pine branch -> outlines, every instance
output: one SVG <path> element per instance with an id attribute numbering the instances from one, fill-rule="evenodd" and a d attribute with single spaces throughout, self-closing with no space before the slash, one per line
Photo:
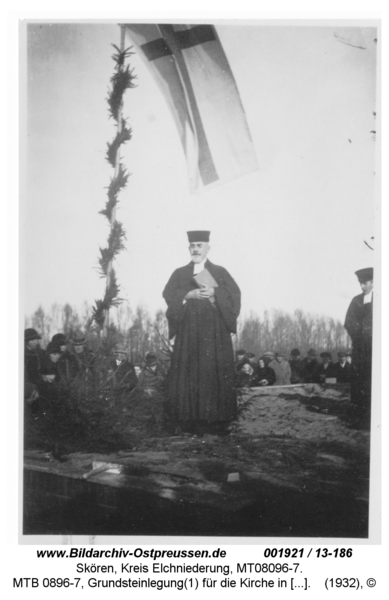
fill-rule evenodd
<path id="1" fill-rule="evenodd" d="M 99 327 L 102 328 L 104 324 L 105 319 L 104 310 L 104 305 L 102 300 L 95 300 L 95 305 L 92 309 L 92 317 Z"/>
<path id="2" fill-rule="evenodd" d="M 116 221 L 113 226 L 110 233 L 108 240 L 108 248 L 100 248 L 100 255 L 99 262 L 101 269 L 101 276 L 107 276 L 109 264 L 113 261 L 115 257 L 121 250 L 125 249 L 123 242 L 124 239 L 126 239 L 125 232 L 123 226 L 120 222 Z"/>
<path id="3" fill-rule="evenodd" d="M 119 221 L 115 221 L 111 230 L 108 240 L 108 246 L 112 255 L 112 260 L 120 251 L 125 249 L 123 242 L 126 238 L 125 232 L 123 226 Z"/>
<path id="4" fill-rule="evenodd" d="M 109 248 L 103 248 L 105 249 L 100 248 L 101 257 L 100 257 L 98 262 L 99 262 L 101 269 L 101 275 L 102 277 L 107 276 L 108 268 L 110 261 L 111 263 L 112 257 Z"/>
<path id="5" fill-rule="evenodd" d="M 109 107 L 110 116 L 118 122 L 118 117 L 123 98 L 124 92 L 128 89 L 136 87 L 133 81 L 137 78 L 133 74 L 133 68 L 131 71 L 128 64 L 127 67 L 116 72 L 111 78 L 112 88 L 109 92 L 107 100 Z"/>
<path id="6" fill-rule="evenodd" d="M 126 170 L 121 163 L 119 166 L 119 171 L 117 177 L 113 177 L 108 188 L 108 200 L 105 207 L 106 208 L 98 212 L 107 217 L 109 221 L 111 221 L 112 211 L 118 202 L 117 197 L 120 190 L 125 188 L 127 184 L 130 174 L 126 172 Z"/>
<path id="7" fill-rule="evenodd" d="M 108 239 L 108 247 L 101 249 L 99 261 L 101 275 L 108 278 L 103 300 L 96 300 L 92 316 L 93 320 L 102 328 L 104 327 L 106 313 L 113 307 L 118 305 L 123 301 L 119 296 L 120 289 L 112 263 L 116 255 L 125 248 L 123 241 L 127 238 L 122 223 L 113 220 L 113 211 L 118 202 L 118 195 L 121 190 L 126 187 L 129 174 L 120 162 L 117 175 L 112 178 L 108 187 L 108 199 L 104 209 L 98 212 L 106 216 L 111 225 L 111 229 Z M 121 113 L 124 92 L 128 89 L 136 87 L 134 81 L 136 77 L 128 66 L 124 67 L 125 60 L 135 53 L 130 51 L 132 47 L 122 50 L 113 44 L 116 53 L 111 57 L 115 62 L 115 71 L 110 80 L 112 88 L 108 90 L 107 102 L 109 106 L 109 112 L 118 124 L 120 129 L 111 143 L 107 144 L 106 160 L 115 168 L 118 162 L 118 153 L 120 146 L 130 140 L 132 136 L 132 131 L 127 125 L 126 120 L 122 118 Z"/>
<path id="8" fill-rule="evenodd" d="M 173 350 L 173 346 L 167 338 L 162 334 L 160 332 L 157 326 L 154 327 L 163 345 L 162 353 L 166 354 L 171 357 Z"/>
<path id="9" fill-rule="evenodd" d="M 109 163 L 114 167 L 116 166 L 116 159 L 118 150 L 120 146 L 130 140 L 132 136 L 132 130 L 126 127 L 126 123 L 123 119 L 121 131 L 117 133 L 114 139 L 111 143 L 107 143 L 107 150 L 106 157 Z"/>
<path id="10" fill-rule="evenodd" d="M 106 288 L 105 295 L 103 301 L 104 304 L 107 309 L 118 306 L 122 300 L 119 296 L 120 288 L 117 282 L 116 274 L 113 268 L 110 274 L 110 285 Z"/>
<path id="11" fill-rule="evenodd" d="M 131 51 L 133 47 L 134 46 L 131 46 L 126 49 L 122 51 L 121 51 L 119 47 L 114 44 L 112 44 L 113 48 L 118 52 L 115 54 L 113 54 L 111 58 L 116 62 L 115 69 L 119 70 L 123 68 L 124 66 L 125 60 L 135 53 Z"/>
<path id="12" fill-rule="evenodd" d="M 101 327 L 103 327 L 105 318 L 104 313 L 105 311 L 117 306 L 123 301 L 119 296 L 120 288 L 117 282 L 116 274 L 113 268 L 110 274 L 110 284 L 106 289 L 105 294 L 103 300 L 96 300 L 95 305 L 92 309 L 92 317 L 97 324 Z"/>
<path id="13" fill-rule="evenodd" d="M 110 223 L 112 216 L 112 212 L 114 208 L 117 204 L 118 203 L 117 198 L 117 194 L 108 199 L 108 200 L 104 209 L 98 212 L 101 214 L 107 217 L 107 218 Z"/>

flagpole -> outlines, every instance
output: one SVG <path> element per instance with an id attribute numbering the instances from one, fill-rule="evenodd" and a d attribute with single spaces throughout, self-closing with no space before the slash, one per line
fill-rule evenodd
<path id="1" fill-rule="evenodd" d="M 109 307 L 104 310 L 104 319 L 103 332 L 102 330 L 103 337 L 107 337 L 108 333 L 109 323 Z M 111 282 L 111 277 L 113 266 L 113 259 L 111 259 L 108 265 L 107 271 L 106 282 L 106 289 L 109 289 Z M 120 133 L 122 128 L 123 110 L 123 102 L 121 102 L 120 107 L 118 112 L 117 127 L 117 133 Z M 124 52 L 125 42 L 125 27 L 122 25 L 120 25 L 120 52 Z M 114 225 L 116 221 L 116 204 L 112 210 L 110 222 L 110 228 L 112 233 Z M 115 178 L 119 175 L 120 160 L 120 155 L 119 150 L 116 154 L 115 167 Z"/>

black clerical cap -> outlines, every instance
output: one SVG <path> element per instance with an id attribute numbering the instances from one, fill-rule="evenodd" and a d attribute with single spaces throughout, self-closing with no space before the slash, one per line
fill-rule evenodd
<path id="1" fill-rule="evenodd" d="M 191 243 L 200 242 L 209 242 L 210 236 L 210 231 L 188 231 L 187 233 L 189 242 Z"/>
<path id="2" fill-rule="evenodd" d="M 365 282 L 373 280 L 373 268 L 366 268 L 358 270 L 355 273 L 360 283 L 365 283 Z"/>

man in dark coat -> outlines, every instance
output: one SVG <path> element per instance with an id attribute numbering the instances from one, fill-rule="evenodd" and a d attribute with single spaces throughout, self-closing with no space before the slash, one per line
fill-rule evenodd
<path id="1" fill-rule="evenodd" d="M 347 356 L 345 352 L 339 350 L 338 355 L 338 362 L 336 362 L 334 366 L 334 370 L 335 376 L 337 380 L 337 383 L 349 383 L 350 379 L 351 369 L 352 369 L 351 365 L 347 360 Z"/>
<path id="2" fill-rule="evenodd" d="M 169 326 L 169 339 L 175 338 L 173 354 L 168 379 L 168 388 L 171 416 L 187 430 L 209 431 L 225 433 L 228 422 L 236 417 L 236 392 L 234 388 L 234 358 L 231 338 L 231 334 L 236 332 L 237 318 L 240 311 L 240 290 L 231 276 L 223 267 L 215 265 L 206 259 L 209 249 L 209 231 L 190 231 L 188 235 L 190 245 L 191 263 L 174 271 L 165 288 L 163 294 L 168 306 L 167 315 Z"/>
<path id="3" fill-rule="evenodd" d="M 320 356 L 323 362 L 317 366 L 315 373 L 315 379 L 317 383 L 325 383 L 327 379 L 331 379 L 336 377 L 333 363 L 331 354 L 328 352 L 321 352 Z"/>
<path id="4" fill-rule="evenodd" d="M 356 419 L 360 425 L 369 427 L 370 423 L 371 397 L 372 355 L 373 306 L 373 268 L 365 268 L 355 272 L 363 292 L 353 298 L 347 311 L 344 325 L 352 341 L 352 360 L 353 368 L 351 372 L 351 401 L 355 408 Z"/>
<path id="5" fill-rule="evenodd" d="M 57 401 L 59 397 L 59 385 L 60 381 L 59 362 L 61 355 L 61 351 L 59 345 L 54 342 L 50 342 L 46 349 L 45 358 L 40 369 L 41 381 L 38 386 L 38 390 L 46 408 L 50 407 L 51 403 Z"/>
<path id="6" fill-rule="evenodd" d="M 31 328 L 27 328 L 24 333 L 25 346 L 24 359 L 24 396 L 27 403 L 30 407 L 33 415 L 37 416 L 39 412 L 39 392 L 38 387 L 42 380 L 40 370 L 46 357 L 46 353 L 40 346 L 41 337 L 35 329 Z"/>
<path id="7" fill-rule="evenodd" d="M 235 368 L 235 372 L 236 371 L 240 370 L 243 365 L 245 361 L 246 355 L 246 351 L 243 349 L 241 349 L 236 352 Z"/>
<path id="8" fill-rule="evenodd" d="M 25 370 L 25 381 L 35 386 L 41 379 L 40 374 L 40 368 L 46 353 L 40 347 L 40 343 L 41 337 L 36 330 L 32 328 L 27 328 L 24 333 L 25 345 L 25 354 L 24 358 Z"/>
<path id="9" fill-rule="evenodd" d="M 300 351 L 298 348 L 294 348 L 291 352 L 289 363 L 291 370 L 291 384 L 295 384 L 303 382 L 303 376 L 304 364 L 300 357 Z"/>
<path id="10" fill-rule="evenodd" d="M 310 349 L 307 354 L 307 356 L 303 359 L 303 363 L 302 378 L 305 383 L 312 383 L 316 382 L 316 371 L 319 363 L 316 358 L 316 352 L 314 349 Z"/>

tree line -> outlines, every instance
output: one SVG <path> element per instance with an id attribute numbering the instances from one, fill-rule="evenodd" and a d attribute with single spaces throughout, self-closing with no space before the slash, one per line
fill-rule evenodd
<path id="1" fill-rule="evenodd" d="M 258 357 L 268 350 L 284 352 L 288 355 L 293 348 L 298 348 L 303 353 L 312 348 L 320 352 L 324 351 L 335 353 L 341 350 L 346 351 L 351 348 L 351 342 L 342 322 L 329 317 L 309 314 L 298 309 L 292 314 L 277 310 L 271 312 L 265 311 L 262 318 L 253 312 L 247 317 L 240 320 L 237 336 L 237 346 L 253 353 Z"/>
<path id="2" fill-rule="evenodd" d="M 333 353 L 350 349 L 351 345 L 348 335 L 341 322 L 329 317 L 309 314 L 299 309 L 292 314 L 280 310 L 266 311 L 260 316 L 254 312 L 239 319 L 238 331 L 234 339 L 235 349 L 242 348 L 253 353 L 258 357 L 268 350 L 282 351 L 289 355 L 292 348 L 299 348 L 302 353 L 313 347 L 319 352 L 326 351 Z M 125 343 L 129 351 L 129 357 L 134 362 L 140 362 L 147 352 L 154 352 L 161 358 L 169 353 L 168 326 L 164 311 L 160 309 L 152 315 L 146 306 L 139 305 L 133 310 L 128 303 L 123 303 L 116 310 L 112 310 L 112 320 L 111 329 L 118 342 Z M 93 309 L 86 302 L 80 311 L 67 303 L 63 305 L 53 304 L 48 311 L 40 306 L 36 311 L 25 319 L 25 327 L 34 327 L 42 336 L 42 345 L 45 347 L 55 333 L 62 332 L 71 337 L 72 333 L 80 329 L 85 333 L 92 348 L 100 345 L 100 331 L 93 320 Z"/>

